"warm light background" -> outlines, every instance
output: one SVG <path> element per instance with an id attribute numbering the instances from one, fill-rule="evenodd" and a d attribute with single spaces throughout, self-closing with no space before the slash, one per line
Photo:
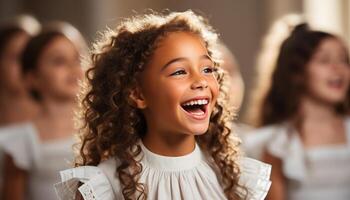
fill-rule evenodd
<path id="1" fill-rule="evenodd" d="M 259 50 L 263 36 L 266 32 L 273 21 L 286 14 L 291 13 L 303 13 L 306 17 L 314 26 L 339 34 L 349 43 L 350 33 L 350 1 L 346 0 L 215 0 L 107 0 L 0 0 L 0 23 L 9 19 L 18 14 L 25 13 L 33 14 L 42 22 L 53 20 L 64 20 L 69 22 L 76 26 L 84 35 L 90 43 L 96 36 L 97 31 L 103 29 L 107 26 L 113 27 L 116 24 L 123 18 L 133 14 L 142 12 L 149 8 L 158 11 L 169 9 L 172 11 L 182 11 L 188 9 L 192 9 L 201 13 L 208 17 L 211 23 L 221 34 L 221 38 L 235 55 L 240 65 L 246 87 L 245 98 L 253 86 L 254 78 L 254 68 L 257 54 Z M 241 116 L 246 109 L 246 101 L 244 101 Z"/>

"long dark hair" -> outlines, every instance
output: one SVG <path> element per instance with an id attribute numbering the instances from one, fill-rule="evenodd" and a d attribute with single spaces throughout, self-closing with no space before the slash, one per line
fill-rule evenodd
<path id="1" fill-rule="evenodd" d="M 333 38 L 338 39 L 336 36 L 326 32 L 310 30 L 307 24 L 303 23 L 295 27 L 292 33 L 282 44 L 277 60 L 276 66 L 272 76 L 271 86 L 261 104 L 261 108 L 259 113 L 257 125 L 262 126 L 282 122 L 290 119 L 297 114 L 300 103 L 301 96 L 306 93 L 307 81 L 306 67 L 322 41 L 326 39 Z M 346 113 L 348 109 L 347 103 L 341 103 L 335 108 L 338 113 Z M 350 96 L 350 89 L 347 93 L 347 100 Z"/>

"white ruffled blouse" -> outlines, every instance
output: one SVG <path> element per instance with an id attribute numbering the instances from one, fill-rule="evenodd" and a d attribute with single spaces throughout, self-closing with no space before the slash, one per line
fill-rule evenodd
<path id="1" fill-rule="evenodd" d="M 141 144 L 142 150 L 142 155 L 141 163 L 143 167 L 140 182 L 147 184 L 147 198 L 153 200 L 202 200 L 200 199 L 217 200 L 226 199 L 216 174 L 200 149 L 197 145 L 192 153 L 184 156 L 176 157 L 169 157 L 158 155 L 149 151 L 146 147 Z M 120 183 L 116 175 L 116 171 L 117 163 L 116 159 L 110 159 L 101 163 L 98 167 L 90 166 L 84 166 L 66 170 L 60 173 L 62 181 L 55 185 L 57 194 L 61 200 L 73 200 L 78 189 L 85 200 L 106 200 L 123 199 Z M 243 158 L 241 164 L 241 174 L 239 183 L 248 189 L 249 195 L 248 200 L 261 200 L 265 198 L 271 183 L 269 180 L 271 166 L 259 161 L 247 158 Z M 78 182 L 84 183 L 78 187 Z"/>
<path id="2" fill-rule="evenodd" d="M 24 123 L 1 129 L 0 130 L 0 151 L 11 156 L 16 166 L 21 169 L 28 171 L 29 176 L 27 185 L 28 187 L 27 194 L 25 195 L 27 200 L 57 200 L 53 185 L 59 181 L 58 172 L 71 166 L 74 157 L 72 147 L 74 143 L 73 137 L 51 141 L 41 141 L 34 125 L 30 123 Z"/>
<path id="3" fill-rule="evenodd" d="M 243 142 L 247 152 L 255 158 L 260 159 L 264 150 L 282 160 L 282 169 L 287 181 L 287 195 L 289 200 L 298 200 L 300 199 L 311 200 L 315 199 L 320 200 L 327 200 L 331 199 L 340 200 L 350 200 L 350 119 L 345 119 L 345 124 L 347 139 L 347 143 L 342 145 L 329 145 L 321 147 L 305 148 L 297 132 L 286 123 L 275 125 L 265 127 L 246 134 L 249 135 Z"/>

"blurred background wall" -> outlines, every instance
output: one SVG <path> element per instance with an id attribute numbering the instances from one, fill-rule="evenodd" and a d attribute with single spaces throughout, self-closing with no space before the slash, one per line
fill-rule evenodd
<path id="1" fill-rule="evenodd" d="M 261 42 L 264 35 L 273 21 L 286 14 L 291 13 L 302 13 L 316 26 L 326 30 L 339 34 L 349 43 L 350 33 L 350 21 L 349 17 L 350 3 L 346 0 L 218 0 L 216 1 L 210 0 L 105 0 L 0 0 L 0 23 L 5 21 L 13 17 L 18 14 L 25 13 L 32 14 L 44 23 L 51 20 L 64 20 L 69 22 L 76 26 L 84 35 L 90 43 L 97 35 L 98 30 L 102 30 L 108 26 L 113 27 L 124 17 L 130 16 L 135 13 L 141 13 L 149 8 L 159 12 L 165 9 L 173 11 L 183 11 L 187 9 L 192 9 L 201 13 L 208 17 L 211 23 L 219 32 L 223 41 L 235 55 L 240 65 L 246 87 L 246 98 L 253 84 L 255 59 L 260 47 Z M 240 115 L 246 111 L 245 100 Z"/>

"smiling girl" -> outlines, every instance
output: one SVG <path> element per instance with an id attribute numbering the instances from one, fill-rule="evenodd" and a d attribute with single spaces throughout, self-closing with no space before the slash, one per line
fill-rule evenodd
<path id="1" fill-rule="evenodd" d="M 85 123 L 82 130 L 80 152 L 76 163 L 77 167 L 61 172 L 62 182 L 56 185 L 57 194 L 63 199 L 163 199 L 263 199 L 269 187 L 269 166 L 258 161 L 240 157 L 238 147 L 239 139 L 231 135 L 230 126 L 230 113 L 225 104 L 226 97 L 223 88 L 224 80 L 218 68 L 217 56 L 214 49 L 217 36 L 203 18 L 189 11 L 180 13 L 172 13 L 168 15 L 151 14 L 127 19 L 114 31 L 108 31 L 96 47 L 92 56 L 92 66 L 87 75 L 88 80 L 82 103 L 82 116 Z"/>
<path id="2" fill-rule="evenodd" d="M 272 77 L 271 84 L 267 93 L 263 98 L 261 110 L 258 116 L 258 124 L 263 127 L 254 132 L 258 136 L 266 139 L 263 156 L 266 162 L 271 163 L 273 167 L 271 178 L 273 183 L 267 199 L 280 200 L 316 199 L 321 200 L 330 199 L 345 200 L 350 198 L 350 172 L 349 168 L 350 160 L 350 131 L 349 106 L 350 90 L 349 86 L 350 80 L 350 67 L 348 51 L 341 39 L 329 33 L 309 29 L 307 24 L 299 24 L 292 33 L 282 44 Z M 258 145 L 254 145 L 256 149 Z"/>

